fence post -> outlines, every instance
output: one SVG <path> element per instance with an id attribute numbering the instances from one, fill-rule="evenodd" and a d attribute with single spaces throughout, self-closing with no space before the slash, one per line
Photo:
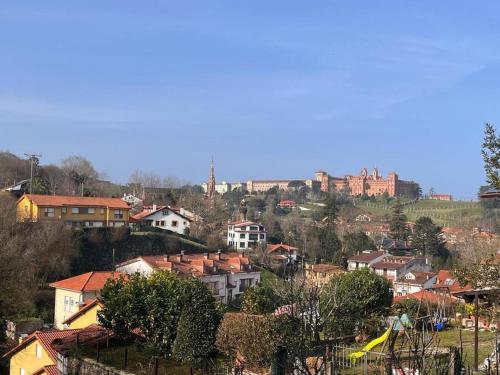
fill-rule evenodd
<path id="1" fill-rule="evenodd" d="M 368 375 L 368 352 L 366 352 L 364 358 L 364 375 Z"/>
<path id="2" fill-rule="evenodd" d="M 128 362 L 128 349 L 129 348 L 125 347 L 124 356 L 124 362 L 123 369 L 125 370 L 127 368 Z"/>

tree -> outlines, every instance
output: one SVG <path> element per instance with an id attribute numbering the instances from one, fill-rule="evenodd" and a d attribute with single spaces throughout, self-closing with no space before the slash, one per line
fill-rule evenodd
<path id="1" fill-rule="evenodd" d="M 99 314 L 99 321 L 104 327 L 114 331 L 123 337 L 131 334 L 132 330 L 139 329 L 145 337 L 146 341 L 153 345 L 158 355 L 168 356 L 174 354 L 178 359 L 196 366 L 202 364 L 202 359 L 207 358 L 212 351 L 214 346 L 216 332 L 221 314 L 217 304 L 208 288 L 198 280 L 182 279 L 175 274 L 165 271 L 160 271 L 153 274 L 148 278 L 140 274 L 134 274 L 126 281 L 122 279 L 108 281 L 100 294 L 103 307 Z"/>
<path id="2" fill-rule="evenodd" d="M 80 156 L 71 156 L 62 160 L 61 164 L 61 168 L 72 181 L 75 194 L 77 192 L 82 195 L 86 194 L 85 193 L 84 188 L 86 184 L 89 185 L 97 178 L 98 174 L 94 168 L 91 162 L 85 158 Z"/>
<path id="3" fill-rule="evenodd" d="M 322 210 L 323 217 L 326 222 L 327 222 L 327 226 L 330 228 L 334 228 L 336 219 L 337 219 L 338 211 L 339 211 L 336 197 L 334 194 L 330 194 L 328 198 L 325 200 L 323 209 Z"/>
<path id="4" fill-rule="evenodd" d="M 409 230 L 406 223 L 407 222 L 407 218 L 403 211 L 403 207 L 399 199 L 395 203 L 392 210 L 392 215 L 390 219 L 390 223 L 389 232 L 390 237 L 395 240 L 406 241 L 409 235 Z"/>
<path id="5" fill-rule="evenodd" d="M 274 289 L 261 283 L 256 286 L 251 287 L 246 289 L 243 295 L 242 300 L 242 311 L 249 314 L 261 314 L 272 313 L 276 308 L 282 304 L 279 296 L 275 293 Z"/>
<path id="6" fill-rule="evenodd" d="M 500 188 L 500 179 L 499 175 L 500 163 L 500 135 L 497 137 L 495 129 L 491 124 L 486 123 L 484 131 L 484 139 L 481 152 L 483 157 L 484 162 L 484 166 L 486 173 L 488 183 L 496 188 Z"/>
<path id="7" fill-rule="evenodd" d="M 48 193 L 52 195 L 62 194 L 63 195 L 67 195 L 71 192 L 64 190 L 64 185 L 66 181 L 67 177 L 62 169 L 55 165 L 48 165 L 41 168 L 40 176 L 45 181 L 48 188 Z"/>
<path id="8" fill-rule="evenodd" d="M 180 316 L 176 332 L 176 336 L 173 347 L 173 354 L 175 358 L 185 363 L 190 364 L 195 367 L 203 367 L 209 357 L 213 354 L 218 326 L 222 318 L 221 310 L 217 308 L 213 295 L 198 279 L 186 281 L 188 294 L 186 297 L 187 300 Z"/>
<path id="9" fill-rule="evenodd" d="M 428 217 L 420 217 L 416 222 L 413 235 L 411 236 L 412 244 L 421 255 L 426 256 L 427 255 L 440 258 L 445 259 L 449 256 L 449 252 L 445 246 L 445 241 L 442 236 L 442 227 L 438 226 Z"/>
<path id="10" fill-rule="evenodd" d="M 321 259 L 325 261 L 332 261 L 336 259 L 336 254 L 340 251 L 342 246 L 341 242 L 333 229 L 329 227 L 319 227 L 313 226 L 308 230 L 307 239 L 305 250 L 310 257 L 317 259 Z"/>
<path id="11" fill-rule="evenodd" d="M 348 257 L 354 254 L 359 251 L 376 249 L 375 244 L 371 238 L 363 232 L 359 230 L 352 232 L 347 232 L 342 238 L 342 250 L 345 256 Z"/>
<path id="12" fill-rule="evenodd" d="M 363 335 L 372 335 L 377 333 L 381 317 L 387 313 L 392 301 L 391 284 L 387 279 L 367 269 L 362 269 L 332 277 L 322 292 L 321 307 L 321 315 L 324 320 L 324 331 L 328 336 L 333 337 L 349 334 L 356 330 Z"/>
<path id="13" fill-rule="evenodd" d="M 305 182 L 301 180 L 293 180 L 288 183 L 287 187 L 290 188 L 299 190 L 301 188 L 306 186 Z"/>

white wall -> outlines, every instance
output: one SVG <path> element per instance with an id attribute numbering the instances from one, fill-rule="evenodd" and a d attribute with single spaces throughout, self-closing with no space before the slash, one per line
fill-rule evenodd
<path id="1" fill-rule="evenodd" d="M 154 270 L 150 265 L 143 260 L 141 259 L 137 259 L 137 260 L 128 264 L 121 266 L 120 265 L 116 267 L 116 271 L 131 275 L 137 272 L 138 272 L 145 276 L 149 276 Z"/>
<path id="2" fill-rule="evenodd" d="M 158 211 L 151 215 L 147 216 L 144 220 L 152 220 L 151 226 L 165 229 L 181 234 L 186 234 L 186 228 L 190 228 L 190 221 L 186 218 L 179 215 L 175 212 L 171 210 L 166 208 L 166 209 Z M 173 226 L 173 222 L 177 222 L 177 226 Z M 161 221 L 164 221 L 163 226 L 161 224 Z M 158 220 L 160 223 L 156 224 Z"/>

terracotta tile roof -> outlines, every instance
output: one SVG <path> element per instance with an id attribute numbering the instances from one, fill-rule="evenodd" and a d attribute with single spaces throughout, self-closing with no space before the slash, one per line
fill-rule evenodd
<path id="1" fill-rule="evenodd" d="M 82 315 L 93 307 L 99 304 L 102 308 L 102 304 L 95 298 L 88 301 L 86 301 L 84 305 L 80 307 L 80 309 L 75 313 L 69 317 L 64 321 L 63 320 L 63 324 L 68 324 L 75 320 L 77 318 Z"/>
<path id="2" fill-rule="evenodd" d="M 283 250 L 290 253 L 298 250 L 298 248 L 288 245 L 281 243 L 279 244 L 269 244 L 267 245 L 267 249 L 268 253 L 274 252 L 279 250 Z"/>
<path id="3" fill-rule="evenodd" d="M 376 259 L 381 256 L 387 254 L 383 251 L 364 251 L 360 253 L 352 256 L 347 260 L 349 261 L 366 262 L 370 262 Z"/>
<path id="4" fill-rule="evenodd" d="M 133 263 L 142 259 L 154 269 L 166 270 L 172 272 L 177 272 L 181 274 L 195 276 L 205 276 L 209 275 L 233 273 L 255 272 L 252 261 L 248 257 L 241 253 L 233 252 L 226 253 L 184 254 L 152 256 L 144 256 L 132 259 L 122 263 L 116 267 L 124 266 Z"/>
<path id="5" fill-rule="evenodd" d="M 59 288 L 72 290 L 77 291 L 100 291 L 104 286 L 107 280 L 111 278 L 117 279 L 121 276 L 121 272 L 103 271 L 94 271 L 72 277 L 49 284 L 52 288 Z"/>
<path id="6" fill-rule="evenodd" d="M 21 343 L 5 354 L 3 358 L 8 358 L 17 352 L 25 347 L 30 343 L 36 340 L 40 343 L 54 362 L 57 362 L 57 353 L 56 349 L 51 344 L 57 339 L 62 339 L 77 333 L 82 329 L 70 329 L 58 331 L 59 330 L 45 331 L 36 331 L 28 337 Z"/>
<path id="7" fill-rule="evenodd" d="M 336 265 L 330 264 L 322 263 L 320 264 L 314 264 L 310 266 L 310 270 L 314 272 L 323 273 L 335 274 L 336 273 L 343 273 L 344 271 L 342 268 Z"/>
<path id="8" fill-rule="evenodd" d="M 61 375 L 61 372 L 58 370 L 56 365 L 48 365 L 50 366 L 45 366 L 39 369 L 32 373 L 32 375 L 39 375 L 43 374 L 52 375 Z"/>
<path id="9" fill-rule="evenodd" d="M 262 225 L 255 222 L 249 221 L 232 221 L 234 222 L 230 222 L 229 225 L 234 225 L 235 227 L 246 226 L 254 225 L 257 226 L 262 226 Z"/>
<path id="10" fill-rule="evenodd" d="M 409 294 L 402 296 L 398 296 L 393 298 L 393 303 L 411 299 L 419 300 L 423 300 L 434 303 L 451 303 L 455 300 L 453 297 L 436 293 L 430 290 L 421 290 L 421 291 Z"/>
<path id="11" fill-rule="evenodd" d="M 129 210 L 130 208 L 128 204 L 120 198 L 89 197 L 71 196 L 56 196 L 48 195 L 26 194 L 19 199 L 21 200 L 24 196 L 39 206 L 87 206 L 106 207 Z"/>

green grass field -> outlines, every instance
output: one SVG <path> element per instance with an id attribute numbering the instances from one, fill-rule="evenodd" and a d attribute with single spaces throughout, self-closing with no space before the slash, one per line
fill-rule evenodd
<path id="1" fill-rule="evenodd" d="M 480 219 L 483 214 L 483 210 L 479 202 L 451 201 L 451 202 L 432 200 L 420 200 L 414 203 L 405 202 L 404 211 L 410 221 L 416 221 L 419 217 L 426 216 L 431 217 L 433 221 L 440 225 L 447 226 L 452 226 L 462 224 L 465 222 Z M 390 216 L 394 202 L 393 200 L 389 205 L 385 202 L 379 201 L 374 202 L 368 201 L 358 201 L 356 206 L 371 214 L 379 217 Z"/>

